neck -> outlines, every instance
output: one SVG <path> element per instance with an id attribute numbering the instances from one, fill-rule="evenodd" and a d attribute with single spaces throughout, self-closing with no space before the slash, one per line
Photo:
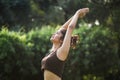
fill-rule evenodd
<path id="1" fill-rule="evenodd" d="M 49 51 L 56 51 L 60 46 L 60 44 L 53 44 L 52 49 Z"/>

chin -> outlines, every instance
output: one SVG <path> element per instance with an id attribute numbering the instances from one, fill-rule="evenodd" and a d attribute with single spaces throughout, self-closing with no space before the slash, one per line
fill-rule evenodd
<path id="1" fill-rule="evenodd" d="M 52 43 L 56 43 L 57 41 L 53 39 L 50 39 L 50 40 Z"/>

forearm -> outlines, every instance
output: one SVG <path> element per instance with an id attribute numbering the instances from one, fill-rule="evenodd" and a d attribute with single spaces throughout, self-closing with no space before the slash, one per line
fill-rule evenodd
<path id="1" fill-rule="evenodd" d="M 77 11 L 72 18 L 71 22 L 69 23 L 68 27 L 72 29 L 75 28 L 76 25 L 79 17 L 79 13 Z"/>
<path id="2" fill-rule="evenodd" d="M 66 29 L 67 31 L 68 26 L 70 23 L 73 17 L 73 16 L 68 20 L 66 20 L 68 21 L 64 23 L 61 28 Z"/>
<path id="3" fill-rule="evenodd" d="M 68 50 L 69 50 L 69 48 L 71 40 L 72 33 L 75 27 L 79 17 L 79 13 L 76 12 L 73 17 L 71 21 L 68 26 L 64 40 L 62 46 L 64 51 L 65 49 L 65 51 Z"/>
<path id="4" fill-rule="evenodd" d="M 66 31 L 68 27 L 72 20 L 74 16 L 72 16 L 68 21 L 64 23 L 60 29 L 65 29 Z"/>

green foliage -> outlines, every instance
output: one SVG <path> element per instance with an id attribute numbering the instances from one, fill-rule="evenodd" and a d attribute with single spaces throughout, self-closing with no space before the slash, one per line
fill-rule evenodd
<path id="1" fill-rule="evenodd" d="M 15 29 L 17 28 L 21 28 L 21 26 L 24 26 L 26 30 L 32 29 L 31 28 L 39 25 L 43 25 L 47 24 L 54 25 L 61 24 L 66 20 L 72 15 L 76 12 L 75 11 L 79 9 L 84 7 L 88 7 L 90 8 L 90 12 L 89 13 L 84 20 L 88 21 L 89 22 L 95 24 L 93 23 L 97 20 L 101 23 L 99 24 L 108 25 L 112 27 L 115 31 L 120 32 L 118 29 L 120 20 L 119 18 L 120 14 L 119 7 L 120 7 L 119 5 L 120 1 L 118 0 L 101 0 L 97 1 L 93 0 L 0 0 L 0 11 L 1 9 L 0 18 L 0 26 L 6 25 L 10 28 L 12 28 L 8 26 L 13 26 L 11 27 Z M 38 26 L 40 27 L 42 26 Z"/>
<path id="2" fill-rule="evenodd" d="M 17 25 L 15 24 L 19 25 L 24 24 L 25 26 L 26 22 L 28 22 L 29 21 L 28 16 L 30 12 L 30 6 L 29 2 L 30 4 L 29 0 L 0 0 L 0 11 L 1 9 L 0 16 L 0 26 L 7 25 L 8 27 L 11 26 L 10 28 L 13 26 Z"/>
<path id="3" fill-rule="evenodd" d="M 99 79 L 101 75 L 103 77 L 109 73 L 116 74 L 116 72 L 118 72 L 120 64 L 119 66 L 120 57 L 119 59 L 118 55 L 119 57 L 118 46 L 118 40 L 116 35 L 107 28 L 105 28 L 101 26 L 97 27 L 97 26 L 90 28 L 92 27 L 88 27 L 88 25 L 81 25 L 82 27 L 76 30 L 76 34 L 77 32 L 80 36 L 80 43 L 77 49 L 75 50 L 71 50 L 70 55 L 70 57 L 66 66 L 67 67 L 64 72 L 66 73 L 64 75 L 65 79 L 63 80 L 89 80 L 91 77 L 93 80 L 94 76 Z M 88 79 L 84 79 L 84 75 L 87 75 L 85 76 L 89 78 Z M 67 75 L 71 75 L 69 74 L 73 74 L 69 77 L 67 77 Z"/>
<path id="4" fill-rule="evenodd" d="M 106 73 L 109 72 L 110 69 L 113 69 L 117 67 L 118 69 L 117 65 L 119 60 L 118 54 L 117 50 L 118 52 L 118 46 L 116 38 L 114 38 L 114 34 L 111 33 L 108 29 L 104 28 L 92 28 L 91 32 L 88 32 L 88 36 L 86 32 L 86 36 L 87 35 L 85 39 L 84 38 L 84 42 L 81 45 L 81 47 L 84 49 L 81 49 L 81 52 L 85 54 L 84 56 L 88 59 L 85 59 L 91 61 L 86 64 L 89 64 L 89 66 L 88 65 L 84 67 L 89 67 L 90 69 L 91 70 L 90 73 L 95 74 L 101 75 Z M 102 71 L 103 69 L 104 73 L 100 71 Z M 95 65 L 96 67 L 96 68 L 94 67 Z"/>
<path id="5" fill-rule="evenodd" d="M 105 77 L 109 74 L 113 74 L 113 75 L 117 74 L 120 70 L 120 65 L 119 63 L 120 61 L 118 49 L 119 48 L 118 43 L 118 39 L 116 35 L 117 34 L 113 32 L 109 29 L 101 26 L 97 26 L 87 27 L 90 25 L 83 23 L 81 23 L 80 27 L 77 28 L 74 32 L 74 34 L 78 34 L 80 37 L 80 42 L 75 50 L 70 50 L 70 53 L 64 69 L 63 80 L 91 80 L 89 79 L 96 80 L 104 80 L 104 76 Z M 42 73 L 40 69 L 41 64 L 40 64 L 43 57 L 48 53 L 50 49 L 52 44 L 49 40 L 52 33 L 56 31 L 57 28 L 54 28 L 50 26 L 42 26 L 42 28 L 39 28 L 33 29 L 27 33 L 10 31 L 6 29 L 2 29 L 0 32 L 0 79 L 3 80 L 25 80 L 27 79 L 32 80 L 37 79 L 35 80 L 43 79 Z"/>
<path id="6" fill-rule="evenodd" d="M 65 21 L 65 17 L 64 16 L 65 14 L 62 8 L 58 6 L 53 6 L 49 7 L 49 11 L 48 9 L 49 16 L 47 13 L 46 16 L 47 22 L 45 22 L 51 25 L 54 25 L 64 23 Z"/>
<path id="7" fill-rule="evenodd" d="M 49 42 L 48 44 L 49 40 L 49 39 L 51 35 L 55 29 L 51 28 L 50 26 L 46 27 L 43 26 L 41 29 L 36 28 L 36 29 L 29 31 L 27 38 L 27 44 L 30 45 L 31 45 L 31 49 L 34 53 L 35 50 L 35 53 L 42 53 L 40 54 L 45 53 L 46 53 L 47 49 L 48 51 L 50 47 L 51 46 Z"/>
<path id="8" fill-rule="evenodd" d="M 33 64 L 31 60 L 32 58 L 33 60 L 33 56 L 34 56 L 32 52 L 30 50 L 25 44 L 25 42 L 22 42 L 25 40 L 21 40 L 21 36 L 23 35 L 20 35 L 20 34 L 16 32 L 12 32 L 11 30 L 11 32 L 6 29 L 2 29 L 0 32 L 0 79 L 3 80 L 24 80 L 28 79 L 27 76 L 30 75 L 28 76 L 32 75 L 31 76 L 35 74 L 36 74 L 36 69 L 35 69 Z"/>

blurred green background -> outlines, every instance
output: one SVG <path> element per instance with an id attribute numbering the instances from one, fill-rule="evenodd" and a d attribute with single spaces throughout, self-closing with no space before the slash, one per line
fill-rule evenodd
<path id="1" fill-rule="evenodd" d="M 63 80 L 120 80 L 120 0 L 0 0 L 0 80 L 43 80 L 43 76 L 40 67 L 41 69 L 41 60 L 49 51 L 52 45 L 49 40 L 50 37 L 52 33 L 53 33 L 66 21 L 75 13 L 75 11 L 81 8 L 87 7 L 91 8 L 90 9 L 89 15 L 88 13 L 85 18 L 79 20 L 77 24 L 76 29 L 73 34 L 78 34 L 80 37 L 80 41 L 75 50 L 71 49 L 68 59 L 66 63 L 63 75 Z"/>

